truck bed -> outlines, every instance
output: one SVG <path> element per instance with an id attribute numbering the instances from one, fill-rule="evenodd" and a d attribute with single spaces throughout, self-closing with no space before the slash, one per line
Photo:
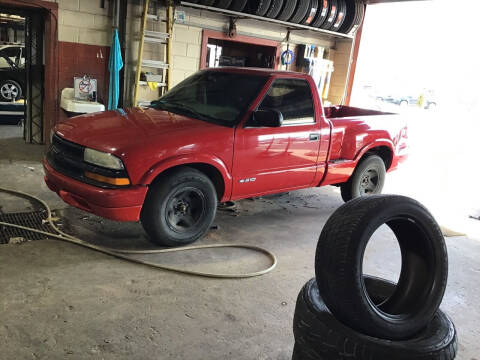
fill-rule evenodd
<path id="1" fill-rule="evenodd" d="M 331 107 L 325 107 L 324 109 L 326 117 L 330 119 L 341 118 L 357 117 L 362 116 L 366 116 L 389 115 L 394 115 L 396 114 L 361 108 L 346 106 L 333 106 Z"/>

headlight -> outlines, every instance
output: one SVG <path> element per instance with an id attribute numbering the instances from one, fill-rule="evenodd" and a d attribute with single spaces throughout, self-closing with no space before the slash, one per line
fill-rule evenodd
<path id="1" fill-rule="evenodd" d="M 84 161 L 89 163 L 95 165 L 110 169 L 117 170 L 123 170 L 124 166 L 121 160 L 115 156 L 111 154 L 98 151 L 92 149 L 86 148 L 84 154 Z"/>

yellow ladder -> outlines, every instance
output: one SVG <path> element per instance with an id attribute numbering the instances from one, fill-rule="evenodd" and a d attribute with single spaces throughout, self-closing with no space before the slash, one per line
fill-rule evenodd
<path id="1" fill-rule="evenodd" d="M 156 69 L 160 71 L 158 75 L 162 75 L 162 81 L 156 81 L 158 88 L 161 88 L 163 93 L 171 87 L 171 67 L 170 67 L 172 52 L 172 41 L 173 25 L 174 21 L 173 16 L 173 0 L 166 0 L 166 9 L 167 17 L 166 21 L 167 32 L 163 32 L 147 30 L 148 21 L 158 22 L 160 19 L 158 14 L 149 14 L 150 0 L 144 0 L 144 6 L 143 10 L 138 52 L 136 73 L 134 91 L 134 96 L 133 107 L 141 105 L 148 106 L 150 101 L 141 101 L 139 98 L 140 86 L 148 86 L 148 81 L 141 81 L 141 76 L 144 69 Z M 160 44 L 166 46 L 164 53 L 164 60 L 156 60 L 144 59 L 144 47 L 145 43 Z"/>

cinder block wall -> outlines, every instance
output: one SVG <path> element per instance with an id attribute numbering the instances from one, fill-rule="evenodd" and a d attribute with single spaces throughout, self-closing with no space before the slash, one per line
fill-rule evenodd
<path id="1" fill-rule="evenodd" d="M 75 76 L 87 73 L 98 78 L 102 88 L 98 92 L 105 97 L 108 85 L 108 71 L 107 66 L 112 33 L 111 1 L 105 0 L 105 8 L 100 7 L 101 0 L 48 0 L 59 3 L 59 24 L 58 33 L 60 44 L 60 68 L 61 86 L 66 85 Z M 175 24 L 173 38 L 172 84 L 175 85 L 200 69 L 201 48 L 203 29 L 226 31 L 228 27 L 228 18 L 222 15 L 195 9 L 178 7 L 177 9 L 186 12 L 186 24 Z M 335 40 L 313 32 L 298 32 L 292 31 L 290 39 L 290 48 L 295 52 L 296 44 L 303 43 L 329 48 L 329 59 L 334 61 L 335 71 L 332 78 L 329 100 L 335 104 L 340 103 L 343 97 L 348 70 L 352 40 Z M 125 70 L 126 78 L 125 97 L 127 106 L 131 105 L 138 50 L 138 40 L 140 31 L 143 1 L 129 1 L 128 8 Z M 280 42 L 283 50 L 287 48 L 286 36 L 287 32 L 285 28 L 272 24 L 245 19 L 239 19 L 236 24 L 238 33 L 242 35 L 264 38 Z M 146 44 L 144 55 L 146 59 L 166 60 L 165 47 L 155 44 Z M 141 99 L 153 100 L 159 98 L 159 92 L 142 86 L 140 94 Z M 165 22 L 149 22 L 149 30 L 166 32 Z M 164 8 L 159 8 L 158 13 L 159 17 L 165 19 L 166 15 Z M 72 56 L 81 52 L 83 56 Z"/>

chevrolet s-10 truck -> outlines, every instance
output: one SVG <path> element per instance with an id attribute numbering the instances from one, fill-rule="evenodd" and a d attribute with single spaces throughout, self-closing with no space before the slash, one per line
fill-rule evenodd
<path id="1" fill-rule="evenodd" d="M 313 79 L 309 75 L 265 69 L 218 68 L 200 71 L 185 80 L 147 108 L 134 108 L 79 116 L 57 124 L 52 132 L 52 142 L 44 161 L 46 184 L 68 204 L 105 218 L 121 221 L 140 221 L 153 242 L 166 246 L 184 245 L 194 242 L 206 233 L 214 220 L 218 203 L 307 188 L 329 185 L 340 186 L 343 199 L 347 201 L 355 197 L 381 193 L 386 173 L 395 169 L 407 156 L 407 125 L 398 115 L 344 106 L 324 107 Z"/>

